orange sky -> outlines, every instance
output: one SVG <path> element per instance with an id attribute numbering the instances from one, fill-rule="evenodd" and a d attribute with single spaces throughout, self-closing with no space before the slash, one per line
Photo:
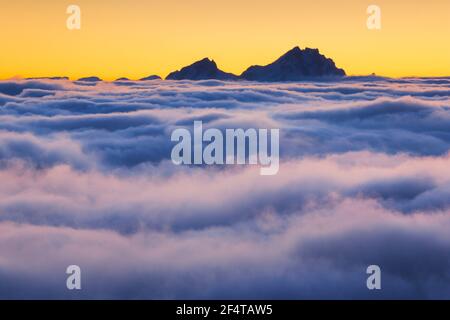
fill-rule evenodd
<path id="1" fill-rule="evenodd" d="M 374 73 L 389 76 L 450 76 L 450 0 L 374 0 L 370 1 L 352 0 L 176 0 L 10 0 L 0 0 L 0 28 L 2 45 L 0 52 L 0 78 L 64 75 L 73 78 L 94 75 L 110 80 L 120 77 L 138 78 L 152 74 L 165 76 L 170 72 L 204 57 L 213 58 L 222 70 L 239 74 L 252 64 L 267 64 L 294 46 L 319 48 L 322 53 L 334 59 L 338 67 L 344 68 L 348 74 L 355 75 Z M 378 4 L 382 11 L 382 29 L 378 31 L 368 30 L 366 26 L 366 9 L 369 4 Z M 70 3 L 81 6 L 82 20 L 81 30 L 71 31 L 66 28 L 66 8 Z"/>

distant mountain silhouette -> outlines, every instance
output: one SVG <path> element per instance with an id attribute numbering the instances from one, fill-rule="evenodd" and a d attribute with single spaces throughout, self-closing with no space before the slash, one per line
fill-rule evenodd
<path id="1" fill-rule="evenodd" d="M 161 80 L 161 77 L 157 75 L 151 75 L 147 77 L 145 77 L 140 79 L 140 81 L 155 80 Z"/>
<path id="2" fill-rule="evenodd" d="M 100 78 L 95 76 L 90 76 L 92 77 L 84 77 L 77 80 L 78 81 L 93 82 L 98 82 L 103 80 L 101 79 Z"/>
<path id="3" fill-rule="evenodd" d="M 203 59 L 181 69 L 181 70 L 170 73 L 166 78 L 168 80 L 182 80 L 186 79 L 191 80 L 204 80 L 208 79 L 227 80 L 235 80 L 239 77 L 233 74 L 224 72 L 219 69 L 214 61 L 207 58 Z"/>
<path id="4" fill-rule="evenodd" d="M 169 74 L 165 80 L 206 80 L 210 79 L 223 80 L 245 80 L 269 82 L 284 81 L 294 81 L 323 78 L 330 78 L 341 77 L 347 75 L 343 69 L 337 68 L 333 60 L 324 56 L 316 49 L 306 48 L 303 50 L 297 46 L 287 52 L 275 61 L 265 66 L 254 65 L 250 67 L 239 76 L 220 70 L 214 60 L 207 58 L 202 59 Z M 92 76 L 90 77 L 84 77 L 77 80 L 78 84 L 83 85 L 96 85 L 96 83 L 103 80 L 98 77 Z M 157 75 L 151 75 L 140 79 L 140 81 L 157 80 L 162 79 Z M 123 77 L 115 80 L 117 82 L 125 82 L 130 80 L 127 78 Z M 43 78 L 46 79 L 69 79 L 64 77 Z"/>
<path id="5" fill-rule="evenodd" d="M 246 80 L 263 81 L 295 81 L 307 78 L 333 76 L 345 76 L 345 71 L 336 67 L 332 59 L 326 58 L 324 55 L 320 54 L 318 49 L 314 49 L 306 48 L 302 51 L 299 47 L 295 47 L 270 64 L 265 66 L 252 66 L 242 73 L 241 78 Z"/>

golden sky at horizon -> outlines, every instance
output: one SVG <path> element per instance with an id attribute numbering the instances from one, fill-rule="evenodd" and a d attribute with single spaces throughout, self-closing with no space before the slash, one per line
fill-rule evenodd
<path id="1" fill-rule="evenodd" d="M 10 1 L 0 0 L 0 27 L 2 46 L 0 53 L 0 80 L 13 77 L 66 76 L 73 78 L 96 75 L 106 80 L 112 80 L 121 76 L 135 79 L 154 74 L 165 77 L 169 73 L 202 58 L 207 57 L 214 59 L 222 70 L 239 74 L 252 64 L 268 64 L 294 46 L 317 48 L 350 75 L 376 74 L 394 77 L 407 76 L 450 76 L 450 0 L 375 0 L 371 1 L 353 0 L 316 0 L 312 1 L 294 0 L 158 0 L 39 0 L 18 0 Z M 71 3 L 81 7 L 81 30 L 67 30 L 66 25 L 66 9 Z M 382 30 L 368 30 L 366 26 L 367 15 L 366 10 L 371 3 L 381 7 Z"/>

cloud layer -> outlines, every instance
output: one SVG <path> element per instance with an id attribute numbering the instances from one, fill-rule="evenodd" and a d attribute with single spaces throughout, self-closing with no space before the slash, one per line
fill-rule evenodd
<path id="1" fill-rule="evenodd" d="M 99 83 L 87 87 L 63 80 L 0 81 L 0 264 L 0 298 L 450 298 L 450 78 L 404 79 L 351 78 L 340 82 L 271 83 L 204 81 L 157 81 L 129 82 L 126 86 L 113 83 Z M 181 126 L 192 127 L 193 120 L 202 120 L 205 127 L 224 128 L 280 128 L 281 171 L 275 176 L 259 176 L 259 168 L 252 166 L 200 167 L 174 166 L 170 160 L 172 130 Z M 83 290 L 78 293 L 65 289 L 65 267 L 77 263 L 82 269 Z M 366 289 L 366 267 L 376 263 L 382 268 L 382 291 L 373 292 Z"/>

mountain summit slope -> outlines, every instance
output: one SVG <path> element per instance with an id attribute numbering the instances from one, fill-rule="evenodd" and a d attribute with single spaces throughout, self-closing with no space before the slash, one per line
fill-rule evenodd
<path id="1" fill-rule="evenodd" d="M 307 78 L 333 76 L 346 76 L 345 71 L 336 67 L 334 61 L 321 54 L 318 49 L 314 49 L 306 48 L 302 50 L 297 46 L 286 53 L 272 63 L 265 66 L 252 66 L 242 73 L 240 77 L 247 80 L 264 81 L 295 81 Z"/>
<path id="2" fill-rule="evenodd" d="M 152 75 L 139 79 L 141 81 L 156 80 L 161 80 L 161 77 L 157 75 Z"/>
<path id="3" fill-rule="evenodd" d="M 239 78 L 236 75 L 229 73 L 224 72 L 219 69 L 214 61 L 207 58 L 205 58 L 185 67 L 178 71 L 175 71 L 169 74 L 166 78 L 168 80 L 185 80 L 183 79 L 192 80 L 204 80 L 208 79 L 227 80 L 235 80 Z"/>

